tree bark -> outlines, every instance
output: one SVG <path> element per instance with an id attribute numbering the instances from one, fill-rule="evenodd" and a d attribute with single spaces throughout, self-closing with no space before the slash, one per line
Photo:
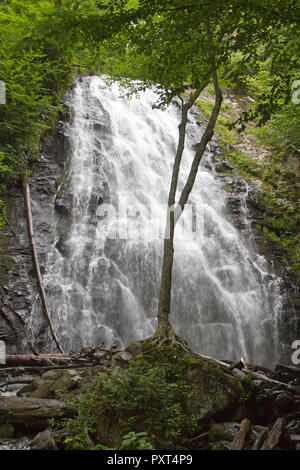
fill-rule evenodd
<path id="1" fill-rule="evenodd" d="M 271 450 L 275 448 L 278 443 L 284 427 L 286 423 L 286 422 L 285 418 L 278 418 L 275 423 L 270 432 L 268 437 L 265 441 L 261 448 L 261 450 Z"/>
<path id="2" fill-rule="evenodd" d="M 165 233 L 164 241 L 162 273 L 158 313 L 158 325 L 155 335 L 162 338 L 168 335 L 172 329 L 169 320 L 171 296 L 172 273 L 174 254 L 174 236 L 175 224 L 179 217 L 174 212 L 174 207 L 179 175 L 181 161 L 185 145 L 186 129 L 189 109 L 194 105 L 194 103 L 208 83 L 205 83 L 192 94 L 185 104 L 181 98 L 182 105 L 181 112 L 181 121 L 179 125 L 179 137 L 176 154 L 174 162 L 168 200 L 168 209 Z"/>
<path id="3" fill-rule="evenodd" d="M 182 107 L 182 118 L 179 127 L 179 140 L 173 170 L 169 195 L 168 206 L 168 211 L 164 244 L 162 273 L 158 311 L 158 324 L 155 336 L 162 338 L 167 338 L 175 335 L 169 321 L 171 301 L 171 295 L 172 275 L 174 255 L 174 235 L 175 227 L 184 209 L 187 202 L 195 181 L 201 159 L 208 143 L 212 138 L 215 126 L 223 100 L 222 91 L 219 85 L 216 65 L 213 54 L 210 59 L 215 92 L 215 104 L 211 115 L 193 160 L 188 178 L 182 192 L 177 206 L 175 208 L 175 198 L 177 187 L 181 160 L 184 148 L 187 119 L 187 115 L 190 108 L 207 84 L 197 90 L 193 96 L 193 103 L 186 109 L 184 104 Z"/>
<path id="4" fill-rule="evenodd" d="M 62 349 L 57 338 L 51 319 L 48 308 L 46 296 L 41 275 L 35 242 L 33 226 L 31 209 L 30 194 L 29 185 L 25 177 L 24 177 L 22 181 L 22 185 L 23 187 L 25 204 L 27 221 L 28 225 L 28 229 L 34 264 L 38 284 L 45 313 L 50 329 L 53 339 L 59 351 L 63 353 Z"/>
<path id="5" fill-rule="evenodd" d="M 251 427 L 251 422 L 246 418 L 241 422 L 241 426 L 240 429 L 235 436 L 232 445 L 231 450 L 242 450 L 244 447 L 246 439 Z"/>

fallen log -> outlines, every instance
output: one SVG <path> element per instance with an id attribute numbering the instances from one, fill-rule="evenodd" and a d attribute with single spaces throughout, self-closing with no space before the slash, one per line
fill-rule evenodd
<path id="1" fill-rule="evenodd" d="M 242 450 L 244 447 L 246 439 L 251 427 L 251 421 L 246 418 L 242 420 L 240 429 L 237 433 L 232 443 L 231 450 Z"/>
<path id="2" fill-rule="evenodd" d="M 278 418 L 275 423 L 270 432 L 267 438 L 263 444 L 261 448 L 261 450 L 271 450 L 275 448 L 278 443 L 286 422 L 285 418 Z"/>
<path id="3" fill-rule="evenodd" d="M 79 364 L 78 363 L 61 365 L 45 366 L 37 366 L 11 367 L 5 368 L 0 369 L 0 370 L 4 370 L 7 373 L 18 370 L 22 373 L 32 373 L 41 374 L 49 370 L 64 369 L 71 369 L 96 367 L 103 364 L 100 362 L 97 364 L 98 363 L 84 362 Z"/>
<path id="4" fill-rule="evenodd" d="M 33 382 L 33 379 L 29 379 L 23 378 L 24 379 L 9 380 L 5 382 L 0 384 L 0 388 L 10 385 L 19 384 L 29 384 Z"/>
<path id="5" fill-rule="evenodd" d="M 45 429 L 48 425 L 48 420 L 51 418 L 57 419 L 73 415 L 72 409 L 64 403 L 60 401 L 51 399 L 25 398 L 26 397 L 0 397 L 0 424 L 8 423 L 25 428 L 28 430 L 37 431 Z"/>
<path id="6" fill-rule="evenodd" d="M 71 363 L 75 364 L 79 364 L 83 363 L 90 362 L 90 359 L 83 357 L 73 357 L 67 354 L 41 354 L 38 356 L 31 354 L 25 354 L 23 355 L 7 355 L 3 357 L 0 356 L 0 360 L 3 359 L 5 360 L 5 364 L 1 364 L 0 368 L 14 367 L 43 366 L 66 365 Z"/>
<path id="7" fill-rule="evenodd" d="M 277 365 L 274 371 L 284 373 L 290 376 L 294 379 L 299 379 L 300 377 L 300 368 L 296 366 L 288 365 L 277 364 Z"/>
<path id="8" fill-rule="evenodd" d="M 274 379 L 270 379 L 270 378 L 262 374 L 256 373 L 258 372 L 253 372 L 252 370 L 244 369 L 244 373 L 249 374 L 256 378 L 261 380 L 281 387 L 294 392 L 298 394 L 300 394 L 300 388 L 295 386 L 278 381 Z"/>
<path id="9" fill-rule="evenodd" d="M 27 222 L 28 226 L 28 230 L 32 252 L 34 265 L 38 284 L 45 313 L 50 329 L 53 339 L 59 351 L 63 354 L 63 351 L 61 347 L 55 332 L 49 312 L 48 308 L 47 301 L 42 278 L 40 270 L 39 264 L 35 242 L 33 226 L 31 208 L 30 195 L 29 184 L 24 176 L 22 182 L 26 212 Z"/>
<path id="10" fill-rule="evenodd" d="M 263 442 L 264 442 L 267 435 L 267 433 L 266 429 L 264 429 L 258 434 L 254 443 L 251 449 L 252 450 L 258 450 L 260 449 Z"/>

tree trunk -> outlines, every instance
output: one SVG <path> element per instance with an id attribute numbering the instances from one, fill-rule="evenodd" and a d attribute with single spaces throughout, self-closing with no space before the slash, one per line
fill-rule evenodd
<path id="1" fill-rule="evenodd" d="M 63 351 L 58 341 L 50 316 L 47 304 L 46 296 L 41 275 L 35 242 L 33 227 L 32 218 L 30 198 L 29 184 L 24 176 L 22 183 L 24 194 L 26 213 L 30 242 L 32 250 L 33 260 L 38 284 L 45 313 L 50 329 L 53 339 L 59 351 L 63 354 Z"/>
<path id="2" fill-rule="evenodd" d="M 165 233 L 164 241 L 163 260 L 162 273 L 158 314 L 158 326 L 155 334 L 160 338 L 166 337 L 173 331 L 169 322 L 169 318 L 171 299 L 171 294 L 172 274 L 174 251 L 174 232 L 176 223 L 179 217 L 174 212 L 174 207 L 181 161 L 185 144 L 186 128 L 189 111 L 202 91 L 209 83 L 204 83 L 201 87 L 197 88 L 185 104 L 181 98 L 182 107 L 181 110 L 181 121 L 178 127 L 179 131 L 179 139 L 173 168 L 168 201 L 168 209 Z"/>
<path id="3" fill-rule="evenodd" d="M 172 174 L 168 205 L 168 211 L 165 236 L 164 245 L 162 273 L 158 311 L 158 325 L 154 336 L 158 336 L 161 339 L 171 337 L 175 335 L 169 321 L 171 298 L 172 274 L 174 254 L 174 237 L 175 227 L 185 207 L 194 184 L 197 174 L 200 162 L 209 141 L 211 140 L 222 103 L 222 92 L 219 86 L 216 67 L 213 58 L 210 58 L 212 62 L 212 73 L 214 82 L 215 94 L 215 104 L 211 115 L 193 160 L 188 178 L 182 192 L 177 206 L 175 208 L 175 199 L 181 160 L 184 148 L 187 119 L 188 112 L 190 108 L 207 84 L 204 85 L 196 91 L 187 104 L 188 106 L 182 105 L 182 118 L 179 127 L 179 140 Z"/>

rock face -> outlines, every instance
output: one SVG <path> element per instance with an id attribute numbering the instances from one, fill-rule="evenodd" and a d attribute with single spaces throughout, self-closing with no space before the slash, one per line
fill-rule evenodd
<path id="1" fill-rule="evenodd" d="M 6 209 L 13 232 L 9 227 L 5 226 L 0 229 L 0 246 L 4 248 L 6 255 L 0 255 L 0 277 L 3 288 L 4 302 L 7 306 L 5 310 L 6 315 L 12 320 L 14 327 L 5 322 L 1 316 L 0 320 L 0 340 L 5 341 L 7 352 L 15 353 L 20 352 L 30 352 L 24 337 L 22 324 L 12 310 L 16 311 L 25 322 L 30 318 L 33 303 L 40 301 L 32 259 L 32 255 L 29 242 L 27 224 L 25 213 L 23 194 L 20 186 L 12 189 L 10 194 L 6 194 L 5 203 Z M 65 140 L 63 128 L 59 122 L 50 135 L 44 139 L 36 171 L 30 180 L 30 185 L 33 223 L 36 236 L 36 242 L 42 275 L 45 273 L 45 265 L 49 249 L 56 237 L 55 219 L 53 215 L 54 201 L 58 190 L 61 184 L 59 178 L 62 174 L 67 158 L 67 141 Z M 36 335 L 41 337 L 43 329 L 47 329 L 46 321 L 42 320 L 41 329 Z M 64 115 L 64 121 L 67 125 L 68 117 Z"/>
<path id="2" fill-rule="evenodd" d="M 254 247 L 255 252 L 265 257 L 272 267 L 274 274 L 280 277 L 282 281 L 280 285 L 278 283 L 278 289 L 282 296 L 282 313 L 279 319 L 280 326 L 279 331 L 280 336 L 279 340 L 282 345 L 282 353 L 281 362 L 289 364 L 293 353 L 292 344 L 294 340 L 300 338 L 300 279 L 291 270 L 292 261 L 288 266 L 283 260 L 288 260 L 289 257 L 285 249 L 278 243 L 267 238 L 259 228 L 264 218 L 263 192 L 259 187 L 246 182 L 232 163 L 225 158 L 223 153 L 214 142 L 212 145 L 214 152 L 214 161 L 216 172 L 216 176 L 222 183 L 225 193 L 227 204 L 227 214 L 232 223 L 246 239 L 248 244 Z"/>
<path id="3" fill-rule="evenodd" d="M 46 274 L 45 268 L 50 246 L 54 243 L 62 254 L 66 254 L 69 248 L 66 242 L 70 221 L 70 213 L 73 202 L 72 195 L 67 191 L 68 183 L 66 176 L 69 162 L 69 143 L 65 135 L 69 120 L 69 116 L 61 116 L 61 120 L 51 134 L 47 136 L 42 145 L 40 158 L 35 173 L 30 179 L 34 228 L 37 235 L 36 240 L 42 274 Z M 255 244 L 257 251 L 266 257 L 274 266 L 275 272 L 282 277 L 283 283 L 280 287 L 284 296 L 283 317 L 279 318 L 280 326 L 280 341 L 284 346 L 282 361 L 289 363 L 291 359 L 291 344 L 296 338 L 300 338 L 300 311 L 299 292 L 296 280 L 282 261 L 282 248 L 264 237 L 255 227 L 262 217 L 262 210 L 258 203 L 261 196 L 258 190 L 245 183 L 232 164 L 224 159 L 215 142 L 211 142 L 211 149 L 214 154 L 214 161 L 216 176 L 222 182 L 227 203 L 227 210 L 232 222 L 251 244 Z M 17 238 L 7 226 L 0 230 L 0 251 L 5 251 L 5 256 L 0 254 L 0 278 L 6 305 L 5 313 L 12 320 L 14 327 L 0 316 L 0 340 L 5 341 L 8 353 L 30 352 L 26 343 L 21 323 L 8 306 L 9 304 L 26 322 L 31 316 L 32 306 L 40 302 L 28 239 L 22 191 L 17 186 L 6 199 L 9 219 Z M 41 317 L 35 325 L 36 348 L 43 352 L 43 346 L 49 335 L 47 323 L 41 312 Z M 90 199 L 94 209 L 107 198 L 104 189 L 99 201 L 99 194 Z M 117 308 L 118 299 L 113 299 L 111 313 Z M 249 226 L 253 232 L 252 240 L 248 240 Z M 231 274 L 223 271 L 218 274 L 226 278 Z M 77 298 L 74 292 L 74 302 L 78 304 Z"/>

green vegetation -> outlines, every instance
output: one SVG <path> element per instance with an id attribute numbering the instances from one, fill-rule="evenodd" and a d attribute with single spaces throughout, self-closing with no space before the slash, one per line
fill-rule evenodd
<path id="1" fill-rule="evenodd" d="M 182 352 L 181 348 L 173 347 L 155 350 L 150 354 L 142 354 L 130 363 L 129 367 L 116 374 L 105 372 L 99 374 L 80 397 L 71 403 L 76 412 L 76 417 L 62 421 L 58 434 L 64 446 L 68 448 L 84 449 L 91 445 L 87 439 L 87 430 L 90 437 L 94 442 L 97 449 L 151 448 L 160 449 L 185 449 L 187 440 L 194 433 L 197 427 L 197 422 L 194 416 L 188 413 L 185 407 L 187 397 L 191 398 L 192 388 L 186 381 L 186 368 L 196 361 L 187 354 Z"/>
<path id="2" fill-rule="evenodd" d="M 220 144 L 224 151 L 224 156 L 232 161 L 247 181 L 253 182 L 262 181 L 263 197 L 257 203 L 264 215 L 264 222 L 258 227 L 270 241 L 280 243 L 287 251 L 293 263 L 293 271 L 300 274 L 300 244 L 299 225 L 300 221 L 299 198 L 299 190 L 298 183 L 300 171 L 298 160 L 298 154 L 300 150 L 300 106 L 289 103 L 283 107 L 281 112 L 274 114 L 266 124 L 260 127 L 255 127 L 253 123 L 248 123 L 243 133 L 239 133 L 231 124 L 237 117 L 237 108 L 228 103 L 223 103 L 216 126 Z M 199 99 L 196 104 L 200 107 L 206 119 L 210 114 L 213 103 L 204 99 Z M 240 149 L 240 145 L 248 135 L 252 137 L 251 141 L 253 156 L 250 150 L 246 152 Z M 266 155 L 262 158 L 257 158 L 256 153 L 264 151 Z M 236 89 L 231 87 L 230 92 L 236 93 Z M 231 188 L 224 187 L 228 192 Z M 237 101 L 241 98 L 238 93 Z"/>
<path id="3" fill-rule="evenodd" d="M 101 40 L 112 33 L 113 27 L 117 27 L 118 21 L 114 20 L 114 26 L 108 21 L 113 9 L 108 1 L 96 2 L 92 0 L 83 0 L 79 2 L 74 0 L 8 0 L 0 2 L 0 80 L 4 82 L 6 87 L 6 102 L 0 105 L 0 195 L 12 185 L 17 183 L 22 176 L 29 174 L 33 169 L 39 152 L 41 139 L 51 128 L 56 121 L 58 113 L 62 110 L 60 101 L 75 75 L 84 72 L 98 71 L 108 53 L 101 45 Z M 86 42 L 94 23 L 98 24 L 97 38 L 93 38 Z M 0 218 L 0 225 L 4 221 Z"/>

